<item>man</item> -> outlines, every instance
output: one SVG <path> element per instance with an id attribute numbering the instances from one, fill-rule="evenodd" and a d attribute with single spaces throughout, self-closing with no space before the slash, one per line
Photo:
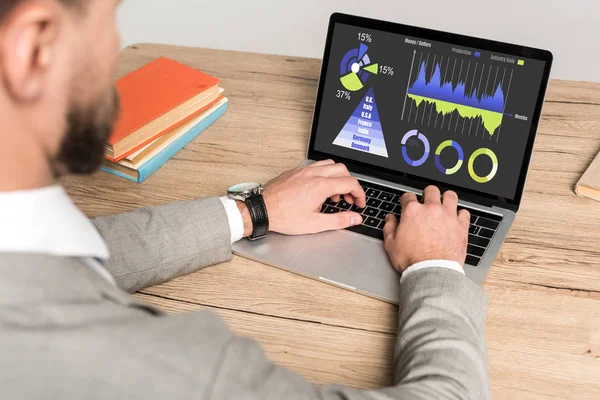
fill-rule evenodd
<path id="1" fill-rule="evenodd" d="M 403 271 L 398 340 L 395 354 L 393 386 L 377 390 L 358 390 L 334 386 L 315 387 L 299 376 L 269 362 L 254 341 L 236 337 L 216 315 L 209 311 L 168 317 L 127 295 L 123 290 L 132 292 L 231 258 L 231 242 L 253 233 L 252 221 L 245 204 L 213 198 L 171 204 L 98 219 L 91 223 L 77 210 L 60 187 L 56 186 L 56 177 L 68 173 L 88 173 L 94 171 L 102 158 L 103 146 L 115 117 L 117 105 L 113 84 L 119 42 L 114 23 L 117 0 L 5 0 L 0 3 L 0 365 L 0 389 L 5 399 L 116 399 L 120 398 L 175 399 L 485 399 L 490 397 L 483 332 L 486 306 L 485 293 L 462 274 L 470 215 L 464 211 L 457 214 L 457 194 L 426 188 L 422 205 L 413 194 L 402 197 L 403 214 L 400 222 L 389 216 L 385 228 L 385 246 L 396 269 Z M 272 231 L 290 235 L 344 228 L 362 222 L 360 214 L 319 215 L 318 210 L 326 198 L 343 196 L 363 207 L 365 194 L 343 165 L 324 161 L 285 173 L 267 186 L 264 196 Z"/>

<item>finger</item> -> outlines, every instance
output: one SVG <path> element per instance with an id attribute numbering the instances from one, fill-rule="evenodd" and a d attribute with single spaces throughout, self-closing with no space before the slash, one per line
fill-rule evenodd
<path id="1" fill-rule="evenodd" d="M 465 209 L 463 209 L 458 212 L 458 218 L 461 223 L 467 228 L 470 226 L 470 212 Z"/>
<path id="2" fill-rule="evenodd" d="M 349 204 L 353 205 L 354 204 L 354 200 L 352 196 L 348 194 L 345 194 L 344 196 L 344 200 Z"/>
<path id="3" fill-rule="evenodd" d="M 314 221 L 311 227 L 311 231 L 315 233 L 334 230 L 339 230 L 362 224 L 362 216 L 355 212 L 345 211 L 334 214 L 314 214 Z"/>
<path id="4" fill-rule="evenodd" d="M 400 202 L 402 208 L 405 209 L 407 204 L 411 202 L 419 203 L 418 202 L 417 197 L 415 193 L 407 192 L 401 197 Z"/>
<path id="5" fill-rule="evenodd" d="M 423 203 L 426 204 L 441 204 L 441 194 L 439 189 L 435 186 L 431 185 L 431 186 L 426 187 L 423 193 Z"/>
<path id="6" fill-rule="evenodd" d="M 442 203 L 445 209 L 454 215 L 457 211 L 458 203 L 458 195 L 453 191 L 447 191 L 443 194 L 442 199 Z"/>
<path id="7" fill-rule="evenodd" d="M 337 203 L 340 201 L 340 195 L 335 195 L 331 197 L 331 201 Z"/>
<path id="8" fill-rule="evenodd" d="M 311 173 L 317 176 L 330 177 L 334 177 L 351 176 L 347 168 L 344 164 L 338 163 L 336 164 L 329 164 L 321 166 L 315 168 L 310 170 Z"/>
<path id="9" fill-rule="evenodd" d="M 328 178 L 324 183 L 326 186 L 327 193 L 330 197 L 338 194 L 351 195 L 354 199 L 355 204 L 362 208 L 366 207 L 366 196 L 363 189 L 356 178 L 349 176 L 345 177 L 336 177 Z"/>
<path id="10" fill-rule="evenodd" d="M 385 221 L 386 222 L 383 229 L 384 240 L 387 247 L 395 238 L 396 233 L 398 225 L 398 219 L 392 214 L 387 214 Z"/>
<path id="11" fill-rule="evenodd" d="M 335 161 L 334 161 L 330 159 L 326 160 L 323 160 L 315 162 L 307 166 L 308 167 L 312 168 L 313 167 L 318 167 L 326 165 L 330 165 L 335 163 Z"/>

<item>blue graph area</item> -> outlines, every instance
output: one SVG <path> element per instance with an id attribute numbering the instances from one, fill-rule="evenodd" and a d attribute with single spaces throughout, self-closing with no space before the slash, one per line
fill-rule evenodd
<path id="1" fill-rule="evenodd" d="M 477 96 L 477 88 L 473 85 L 473 89 L 468 94 L 465 82 L 459 82 L 455 88 L 451 81 L 445 81 L 442 77 L 440 65 L 436 63 L 433 74 L 428 82 L 426 79 L 426 64 L 423 60 L 417 79 L 413 85 L 409 88 L 408 93 L 414 95 L 480 109 L 500 113 L 504 113 L 504 94 L 501 86 L 502 82 L 498 83 L 492 96 L 487 95 L 481 91 Z"/>

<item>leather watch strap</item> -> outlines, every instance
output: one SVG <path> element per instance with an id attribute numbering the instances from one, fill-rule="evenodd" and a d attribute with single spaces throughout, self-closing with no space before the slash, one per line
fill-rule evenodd
<path id="1" fill-rule="evenodd" d="M 246 203 L 253 225 L 253 231 L 249 239 L 254 240 L 260 239 L 266 236 L 269 230 L 269 222 L 266 205 L 262 194 L 257 194 L 251 196 L 246 199 Z"/>

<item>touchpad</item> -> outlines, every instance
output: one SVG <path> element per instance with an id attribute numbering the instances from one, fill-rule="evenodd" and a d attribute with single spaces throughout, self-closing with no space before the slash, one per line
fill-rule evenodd
<path id="1" fill-rule="evenodd" d="M 364 293 L 371 296 L 398 303 L 400 286 L 399 282 L 400 276 L 393 268 L 381 241 L 372 240 L 347 231 L 337 231 L 313 235 L 311 240 L 298 255 L 294 263 L 294 269 L 302 270 L 306 274 L 321 280 Z"/>
<path id="2" fill-rule="evenodd" d="M 398 303 L 400 286 L 399 282 L 400 276 L 393 268 L 381 241 L 377 241 L 348 231 L 337 231 L 303 236 L 287 236 L 271 233 L 267 238 L 253 242 L 242 240 L 233 245 L 233 249 L 236 254 L 267 264 L 320 280 L 324 282 L 355 291 L 390 302 Z"/>

